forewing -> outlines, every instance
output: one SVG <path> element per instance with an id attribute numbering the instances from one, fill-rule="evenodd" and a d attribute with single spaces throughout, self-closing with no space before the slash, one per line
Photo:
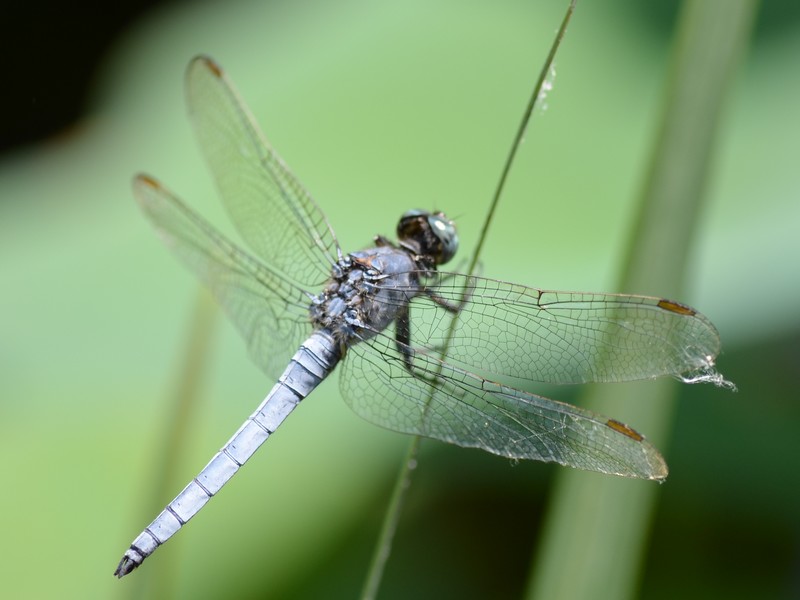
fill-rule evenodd
<path id="1" fill-rule="evenodd" d="M 219 66 L 208 57 L 198 56 L 190 63 L 186 77 L 187 99 L 190 117 L 200 146 L 212 171 L 228 214 L 249 247 L 275 271 L 303 286 L 318 286 L 328 278 L 331 266 L 338 258 L 338 246 L 334 234 L 321 210 L 266 140 L 244 102 Z"/>
<path id="2" fill-rule="evenodd" d="M 229 241 L 202 218 L 155 180 L 147 176 L 139 175 L 134 179 L 134 194 L 140 206 L 168 247 L 208 286 L 246 340 L 253 360 L 274 379 L 284 370 L 289 359 L 311 331 L 308 315 L 308 298 L 301 289 L 292 284 Z"/>
<path id="3" fill-rule="evenodd" d="M 347 351 L 340 380 L 343 397 L 355 412 L 370 422 L 396 431 L 428 437 L 465 447 L 479 448 L 504 457 L 552 462 L 585 470 L 631 477 L 661 480 L 667 476 L 667 466 L 658 451 L 639 434 L 621 423 L 581 409 L 491 382 L 426 355 L 413 354 L 411 371 L 407 368 L 391 334 L 379 334 L 375 338 L 355 345 Z"/>
<path id="4" fill-rule="evenodd" d="M 460 308 L 447 349 L 447 361 L 486 378 L 516 385 L 523 381 L 559 383 L 612 382 L 639 380 L 667 375 L 690 378 L 692 374 L 706 374 L 709 380 L 721 383 L 712 376 L 714 361 L 720 350 L 719 334 L 706 317 L 687 306 L 660 298 L 641 296 L 541 290 L 494 280 L 456 274 L 436 273 L 427 279 L 428 291 L 438 300 Z M 411 345 L 419 351 L 435 354 L 442 349 L 450 333 L 452 316 L 423 294 L 413 301 L 410 308 Z"/>

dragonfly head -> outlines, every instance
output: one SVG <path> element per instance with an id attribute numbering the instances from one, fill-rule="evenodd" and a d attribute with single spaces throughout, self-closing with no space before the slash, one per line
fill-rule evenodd
<path id="1" fill-rule="evenodd" d="M 427 211 L 416 209 L 408 211 L 402 215 L 397 227 L 397 235 L 401 246 L 405 247 L 418 255 L 431 259 L 435 265 L 445 264 L 452 259 L 458 249 L 458 238 L 454 223 L 441 212 L 432 213 Z"/>

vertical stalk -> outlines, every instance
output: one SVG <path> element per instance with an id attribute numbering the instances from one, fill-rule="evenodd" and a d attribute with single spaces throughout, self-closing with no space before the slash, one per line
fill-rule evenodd
<path id="1" fill-rule="evenodd" d="M 155 454 L 159 459 L 156 464 L 160 467 L 149 485 L 150 501 L 143 504 L 147 513 L 142 519 L 151 515 L 154 506 L 161 508 L 174 494 L 175 474 L 188 444 L 188 432 L 194 416 L 198 410 L 198 397 L 211 350 L 211 344 L 218 311 L 209 293 L 204 289 L 199 289 L 190 320 L 178 374 L 165 411 L 165 423 L 161 446 Z M 131 583 L 129 598 L 173 597 L 175 578 L 174 562 L 167 556 L 163 556 L 143 571 Z"/>
<path id="2" fill-rule="evenodd" d="M 379 589 L 386 563 L 390 554 L 393 540 L 408 490 L 410 488 L 412 471 L 416 467 L 420 436 L 413 436 L 404 460 L 398 473 L 390 502 L 387 509 L 361 594 L 362 600 L 374 600 Z M 496 187 L 481 231 L 466 273 L 472 275 L 476 267 L 493 218 L 519 147 L 523 139 L 536 103 L 541 96 L 546 81 L 578 0 L 571 0 L 531 95 L 527 104 Z M 456 323 L 457 317 L 452 320 L 449 333 L 445 340 L 441 354 L 445 358 Z"/>
<path id="3" fill-rule="evenodd" d="M 750 37 L 758 3 L 754 0 L 686 0 L 682 6 L 675 38 L 659 128 L 639 200 L 637 217 L 627 250 L 618 290 L 681 297 L 691 244 L 695 236 L 710 173 L 714 144 L 726 95 Z M 651 482 L 624 480 L 565 470 L 558 473 L 538 554 L 532 566 L 527 598 L 628 598 L 635 595 L 647 534 L 658 490 Z M 585 406 L 602 414 L 616 415 L 623 404 L 630 422 L 662 448 L 669 435 L 677 386 L 672 380 L 619 386 L 594 387 L 586 397 Z"/>

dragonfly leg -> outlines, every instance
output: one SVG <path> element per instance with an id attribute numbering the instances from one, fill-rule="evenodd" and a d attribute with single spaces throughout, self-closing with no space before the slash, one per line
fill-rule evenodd
<path id="1" fill-rule="evenodd" d="M 404 362 L 404 366 L 411 376 L 424 381 L 435 387 L 437 383 L 436 379 L 428 374 L 423 370 L 415 367 L 414 362 L 414 357 L 418 352 L 412 348 L 411 344 L 410 327 L 410 315 L 408 305 L 402 309 L 395 322 L 396 326 L 395 345 Z"/>
<path id="2" fill-rule="evenodd" d="M 458 304 L 454 304 L 443 298 L 433 291 L 426 289 L 425 292 L 426 296 L 439 306 L 453 314 L 458 314 L 462 306 L 469 296 L 466 294 L 464 300 Z"/>
<path id="3" fill-rule="evenodd" d="M 400 310 L 395 322 L 395 344 L 397 349 L 403 360 L 406 369 L 414 376 L 412 355 L 414 353 L 410 345 L 410 316 L 407 304 Z"/>
<path id="4" fill-rule="evenodd" d="M 434 289 L 426 287 L 424 290 L 425 295 L 432 301 L 452 314 L 458 314 L 471 297 L 474 291 L 475 282 L 471 281 L 464 289 L 463 295 L 459 301 L 455 303 L 442 297 Z M 439 285 L 454 277 L 450 274 L 441 274 L 441 279 Z"/>

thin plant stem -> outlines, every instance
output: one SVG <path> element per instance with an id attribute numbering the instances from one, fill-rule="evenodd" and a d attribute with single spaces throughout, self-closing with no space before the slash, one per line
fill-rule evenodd
<path id="1" fill-rule="evenodd" d="M 368 577 L 365 582 L 361 597 L 365 599 L 374 599 L 380 586 L 385 566 L 390 554 L 394 535 L 407 497 L 407 491 L 411 483 L 412 473 L 416 466 L 418 450 L 421 440 L 421 436 L 413 436 L 398 474 L 384 518 L 378 540 L 368 571 Z"/>
<path id="2" fill-rule="evenodd" d="M 466 274 L 472 275 L 476 268 L 495 213 L 518 150 L 522 143 L 531 117 L 537 102 L 540 98 L 546 81 L 551 72 L 554 61 L 577 3 L 577 0 L 571 0 L 556 36 L 529 99 L 510 149 L 481 230 Z"/>
<path id="3" fill-rule="evenodd" d="M 412 472 L 417 464 L 417 456 L 421 437 L 413 435 L 408 450 L 398 473 L 390 501 L 386 511 L 380 533 L 375 547 L 361 595 L 362 600 L 373 600 L 378 592 L 389 556 L 402 509 L 411 483 Z M 525 109 L 499 179 L 469 264 L 466 273 L 472 276 L 477 266 L 481 252 L 515 158 L 526 132 L 531 116 L 549 75 L 556 55 L 578 0 L 571 0 Z M 455 330 L 457 315 L 453 320 L 441 352 L 442 358 L 446 356 L 450 341 Z"/>
<path id="4" fill-rule="evenodd" d="M 193 416 L 197 413 L 199 392 L 211 351 L 215 323 L 218 312 L 209 292 L 199 287 L 195 304 L 189 321 L 178 374 L 166 408 L 164 431 L 160 437 L 163 441 L 156 454 L 160 459 L 155 463 L 160 466 L 150 485 L 150 501 L 144 504 L 149 513 L 153 506 L 163 506 L 170 493 L 176 479 L 175 475 L 189 441 L 188 433 Z M 130 598 L 173 597 L 175 568 L 167 555 L 142 572 L 130 588 Z"/>
<path id="5" fill-rule="evenodd" d="M 671 295 L 680 298 L 689 261 L 689 250 L 696 235 L 708 181 L 722 108 L 735 73 L 749 41 L 758 2 L 751 0 L 686 0 L 681 9 L 663 101 L 662 114 L 639 199 L 638 211 L 619 282 L 620 291 Z M 647 536 L 659 489 L 650 482 L 607 477 L 562 469 L 556 476 L 526 598 L 607 598 L 622 599 L 635 597 Z M 590 388 L 583 405 L 602 414 L 623 414 L 662 449 L 669 435 L 677 388 L 675 381 L 666 380 Z"/>

